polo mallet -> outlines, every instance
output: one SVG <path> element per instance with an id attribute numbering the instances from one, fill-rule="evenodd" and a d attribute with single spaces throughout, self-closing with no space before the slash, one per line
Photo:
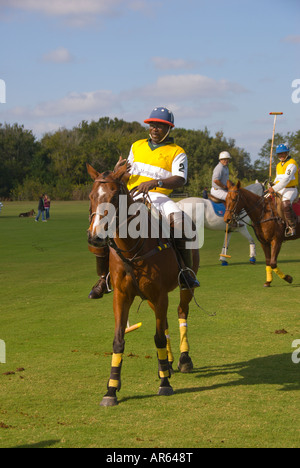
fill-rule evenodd
<path id="1" fill-rule="evenodd" d="M 270 112 L 269 115 L 274 115 L 273 133 L 272 138 L 271 148 L 270 155 L 270 159 L 269 176 L 269 181 L 271 181 L 272 175 L 272 171 L 273 153 L 273 149 L 275 133 L 275 129 L 276 123 L 277 115 L 283 115 L 283 112 Z"/>
<path id="2" fill-rule="evenodd" d="M 226 227 L 225 240 L 225 244 L 224 251 L 225 249 L 225 254 L 221 253 L 220 256 L 227 258 L 231 258 L 231 256 L 227 254 L 228 248 L 228 232 L 229 226 L 226 222 Z"/>
<path id="3" fill-rule="evenodd" d="M 130 325 L 128 320 L 127 322 L 127 328 L 125 330 L 125 334 L 126 334 L 139 328 L 142 326 L 142 322 L 137 323 L 131 326 Z"/>

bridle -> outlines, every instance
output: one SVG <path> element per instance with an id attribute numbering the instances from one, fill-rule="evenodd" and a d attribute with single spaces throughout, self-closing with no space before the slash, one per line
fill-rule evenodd
<path id="1" fill-rule="evenodd" d="M 140 256 L 144 246 L 145 242 L 145 238 L 138 237 L 135 243 L 131 248 L 127 249 L 122 249 L 119 247 L 117 245 L 114 237 L 106 236 L 103 245 L 107 245 L 113 248 L 123 261 L 125 263 L 130 264 L 148 257 L 157 252 L 156 248 L 144 255 Z M 122 181 L 118 180 L 112 180 L 114 181 L 107 180 L 102 177 L 98 177 L 94 182 L 98 182 L 100 184 L 113 183 L 117 184 L 118 188 L 112 198 L 115 198 L 115 201 L 119 200 L 119 195 L 127 195 L 128 193 L 132 196 L 136 188 L 129 192 Z M 117 226 L 120 227 L 119 222 L 120 217 L 119 214 L 119 205 L 117 206 L 113 203 L 116 209 L 115 219 L 116 217 Z M 138 215 L 135 213 L 126 218 L 126 222 L 128 223 Z M 90 215 L 90 224 L 93 218 L 98 212 L 92 212 Z M 124 256 L 127 254 L 133 255 L 130 257 Z"/>
<path id="2" fill-rule="evenodd" d="M 229 190 L 230 193 L 236 193 L 237 195 L 237 197 L 233 200 L 231 201 L 235 203 L 235 204 L 233 208 L 229 209 L 226 206 L 225 212 L 229 212 L 232 216 L 233 220 L 236 220 L 237 218 L 236 209 L 237 211 L 237 206 L 240 200 L 241 195 L 240 190 L 236 189 L 238 190 Z"/>
<path id="3" fill-rule="evenodd" d="M 233 208 L 230 209 L 226 208 L 225 212 L 230 212 L 234 221 L 239 221 L 243 220 L 243 222 L 245 222 L 244 217 L 249 216 L 250 216 L 251 212 L 256 208 L 263 204 L 266 200 L 265 196 L 260 197 L 258 204 L 254 205 L 253 206 L 250 210 L 247 210 L 246 215 L 242 217 L 238 215 L 237 211 L 237 207 L 240 200 L 245 195 L 239 190 L 241 189 L 237 189 L 233 190 L 229 190 L 229 192 L 238 194 L 237 195 L 237 197 L 233 200 L 234 204 Z M 276 221 L 281 221 L 281 220 L 278 216 L 274 216 L 274 212 L 272 207 L 270 204 L 271 212 L 272 210 L 272 215 L 270 218 L 264 219 L 263 218 L 264 213 L 262 213 L 260 219 L 256 222 L 252 222 L 251 226 L 254 228 L 264 223 L 275 220 Z"/>
<path id="4" fill-rule="evenodd" d="M 97 183 L 102 184 L 115 183 L 122 189 L 117 192 L 117 197 L 122 194 L 126 194 L 126 190 L 123 182 L 118 180 L 114 180 L 114 181 L 107 180 L 102 177 L 99 177 L 95 179 L 94 182 L 99 182 Z M 90 214 L 90 223 L 91 223 L 93 218 L 97 213 L 98 212 L 93 212 L 91 213 Z M 118 213 L 119 209 L 117 206 L 117 211 Z M 100 204 L 99 202 L 98 204 Z"/>

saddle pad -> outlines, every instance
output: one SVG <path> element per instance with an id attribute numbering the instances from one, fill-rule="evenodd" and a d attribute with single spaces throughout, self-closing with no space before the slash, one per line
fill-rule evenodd
<path id="1" fill-rule="evenodd" d="M 210 200 L 210 201 L 212 204 L 216 215 L 220 217 L 224 217 L 225 211 L 225 205 L 222 203 L 216 203 Z"/>
<path id="2" fill-rule="evenodd" d="M 293 204 L 293 209 L 296 215 L 299 216 L 300 216 L 300 200 L 299 198 L 298 202 Z"/>

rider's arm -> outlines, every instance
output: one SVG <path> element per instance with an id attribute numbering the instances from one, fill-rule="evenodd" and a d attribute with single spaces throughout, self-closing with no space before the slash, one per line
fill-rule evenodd
<path id="1" fill-rule="evenodd" d="M 286 169 L 286 171 L 284 175 L 277 175 L 275 182 L 279 182 L 273 186 L 274 191 L 277 192 L 285 188 L 295 177 L 295 175 L 297 171 L 297 166 L 294 164 L 289 164 Z"/>
<path id="2" fill-rule="evenodd" d="M 213 180 L 214 183 L 222 189 L 225 190 L 227 190 L 227 186 L 223 184 L 222 183 L 219 179 L 217 179 Z"/>

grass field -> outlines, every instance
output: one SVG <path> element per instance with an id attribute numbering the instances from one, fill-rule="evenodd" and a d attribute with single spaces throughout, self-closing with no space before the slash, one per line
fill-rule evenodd
<path id="1" fill-rule="evenodd" d="M 299 241 L 287 243 L 281 252 L 280 263 L 282 270 L 294 277 L 294 283 L 289 285 L 276 277 L 270 290 L 263 288 L 265 269 L 261 247 L 257 244 L 258 262 L 254 267 L 248 263 L 248 246 L 244 239 L 235 234 L 231 240 L 231 266 L 221 268 L 218 259 L 223 239 L 223 233 L 206 231 L 199 273 L 201 288 L 197 290 L 196 297 L 203 310 L 191 303 L 189 323 L 189 338 L 195 370 L 190 374 L 181 374 L 176 371 L 171 380 L 175 393 L 172 397 L 158 397 L 157 361 L 154 342 L 155 326 L 153 313 L 145 302 L 137 313 L 139 301 L 134 302 L 129 323 L 143 322 L 141 329 L 126 335 L 126 346 L 122 372 L 122 387 L 117 408 L 99 407 L 109 377 L 114 325 L 111 294 L 98 301 L 87 300 L 90 288 L 96 280 L 94 256 L 87 251 L 88 203 L 59 202 L 51 204 L 51 221 L 35 223 L 33 219 L 19 219 L 18 214 L 34 207 L 33 203 L 5 203 L 0 216 L 0 339 L 6 342 L 6 363 L 0 364 L 0 447 L 41 447 L 66 448 L 85 447 L 126 448 L 279 447 L 300 447 L 299 411 L 300 365 L 292 362 L 292 342 L 300 338 L 300 258 Z M 179 355 L 179 335 L 177 313 L 178 291 L 170 294 L 169 321 L 173 351 L 177 361 Z"/>

